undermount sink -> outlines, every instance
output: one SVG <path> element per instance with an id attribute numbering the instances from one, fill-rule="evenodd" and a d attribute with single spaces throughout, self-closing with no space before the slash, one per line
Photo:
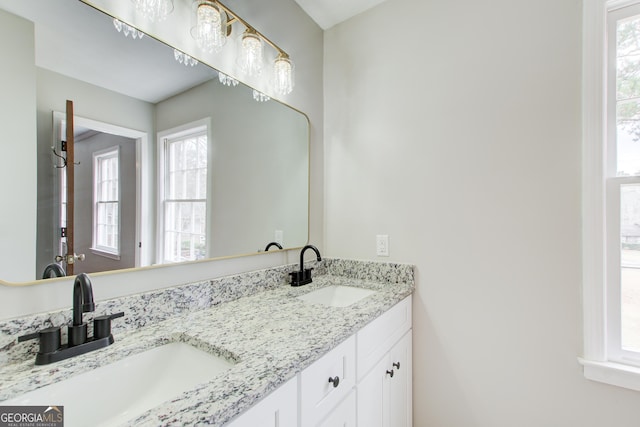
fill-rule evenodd
<path id="1" fill-rule="evenodd" d="M 351 286 L 334 285 L 330 286 L 327 286 L 300 296 L 298 298 L 309 303 L 335 307 L 345 307 L 355 303 L 378 292 L 375 291 Z"/>
<path id="2" fill-rule="evenodd" d="M 122 424 L 200 384 L 208 381 L 234 365 L 230 362 L 182 342 L 173 342 L 125 358 L 113 363 L 33 391 L 0 403 L 4 405 L 21 405 L 64 406 L 65 427 L 85 426 L 90 424 L 94 426 L 108 426 Z"/>

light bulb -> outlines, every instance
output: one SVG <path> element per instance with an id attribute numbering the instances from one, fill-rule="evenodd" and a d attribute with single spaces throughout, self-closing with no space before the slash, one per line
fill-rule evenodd
<path id="1" fill-rule="evenodd" d="M 226 42 L 226 32 L 227 26 L 226 17 L 226 13 L 219 8 L 215 3 L 207 0 L 196 0 L 195 24 L 192 30 L 192 37 L 197 41 L 200 48 L 208 52 L 219 51 Z"/>
<path id="2" fill-rule="evenodd" d="M 263 44 L 262 40 L 255 31 L 248 28 L 242 36 L 240 43 L 240 49 L 237 60 L 240 70 L 244 73 L 250 76 L 256 76 L 261 73 L 263 66 Z"/>
<path id="3" fill-rule="evenodd" d="M 163 21 L 174 9 L 173 0 L 132 0 L 138 12 L 151 21 Z"/>
<path id="4" fill-rule="evenodd" d="M 293 64 L 287 54 L 280 53 L 274 62 L 273 70 L 274 72 L 274 90 L 277 94 L 286 95 L 292 92 L 294 84 L 293 68 Z"/>

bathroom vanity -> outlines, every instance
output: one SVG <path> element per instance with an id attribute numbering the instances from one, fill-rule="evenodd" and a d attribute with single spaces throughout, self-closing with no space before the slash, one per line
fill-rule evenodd
<path id="1" fill-rule="evenodd" d="M 411 295 L 415 287 L 412 265 L 327 259 L 309 264 L 315 268 L 313 282 L 302 287 L 291 287 L 287 282 L 294 265 L 280 267 L 202 282 L 96 303 L 96 314 L 124 311 L 126 316 L 113 326 L 114 344 L 104 349 L 45 366 L 34 366 L 36 343 L 16 343 L 17 336 L 51 324 L 56 326 L 70 320 L 70 309 L 0 322 L 0 404 L 69 379 L 88 377 L 105 367 L 117 367 L 119 361 L 128 360 L 169 343 L 181 343 L 228 362 L 228 366 L 197 383 L 149 408 L 133 408 L 118 424 L 142 426 L 173 425 L 288 426 L 355 425 L 364 426 L 411 426 Z M 81 413 L 71 400 L 62 402 L 38 402 L 44 405 L 64 405 L 67 426 L 73 426 L 74 412 Z M 301 298 L 323 289 L 316 299 Z M 152 391 L 143 389 L 137 394 L 144 396 Z M 327 290 L 331 291 L 334 299 L 326 298 Z M 349 291 L 355 288 L 372 292 Z"/>
<path id="2" fill-rule="evenodd" d="M 316 426 L 359 426 L 364 427 L 387 426 L 392 427 L 411 426 L 412 415 L 411 310 L 411 296 L 409 296 L 306 368 L 274 392 L 230 423 L 228 427 L 268 426 L 273 427 Z"/>

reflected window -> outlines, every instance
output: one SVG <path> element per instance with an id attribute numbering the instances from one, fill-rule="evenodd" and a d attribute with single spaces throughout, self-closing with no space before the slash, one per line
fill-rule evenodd
<path id="1" fill-rule="evenodd" d="M 119 155 L 119 147 L 94 153 L 93 160 L 94 199 L 93 226 L 93 249 L 102 252 L 113 255 L 119 255 L 120 249 L 120 222 Z"/>
<path id="2" fill-rule="evenodd" d="M 163 251 L 161 259 L 165 262 L 175 262 L 199 260 L 207 257 L 207 237 L 206 230 L 207 200 L 207 172 L 208 168 L 207 139 L 207 127 L 198 127 L 163 138 L 164 175 L 165 179 L 163 197 L 162 245 Z"/>

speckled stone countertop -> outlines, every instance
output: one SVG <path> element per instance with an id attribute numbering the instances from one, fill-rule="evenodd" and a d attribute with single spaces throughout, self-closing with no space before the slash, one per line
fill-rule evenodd
<path id="1" fill-rule="evenodd" d="M 312 283 L 301 287 L 291 287 L 286 282 L 286 273 L 296 266 L 283 268 L 276 285 L 195 311 L 189 310 L 149 324 L 113 332 L 116 342 L 107 348 L 49 365 L 35 366 L 32 360 L 13 360 L 0 366 L 0 401 L 105 365 L 130 355 L 170 342 L 182 341 L 235 362 L 234 366 L 216 377 L 130 421 L 127 426 L 222 425 L 247 409 L 374 319 L 414 291 L 413 267 L 409 265 L 339 260 L 333 260 L 318 267 L 320 275 L 315 276 Z M 378 292 L 347 307 L 332 307 L 304 302 L 296 297 L 328 285 L 345 285 L 371 289 Z M 9 335 L 8 329 L 25 321 L 4 324 L 3 335 Z M 5 345 L 7 352 L 14 346 Z"/>

